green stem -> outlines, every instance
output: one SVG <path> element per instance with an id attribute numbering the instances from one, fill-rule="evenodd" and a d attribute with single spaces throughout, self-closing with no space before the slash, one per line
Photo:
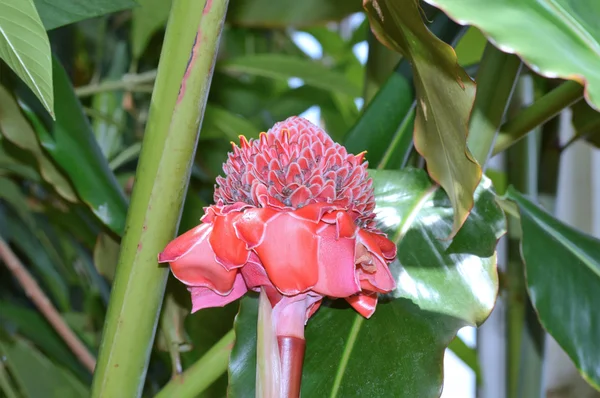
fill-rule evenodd
<path id="1" fill-rule="evenodd" d="M 506 123 L 501 127 L 500 132 L 493 149 L 493 155 L 500 153 L 513 145 L 536 127 L 551 119 L 567 107 L 580 100 L 583 96 L 583 87 L 578 83 L 574 81 L 567 81 L 537 100 L 530 106 L 515 116 L 515 118 Z"/>
<path id="2" fill-rule="evenodd" d="M 469 124 L 469 133 L 467 141 L 468 147 L 479 164 L 484 168 L 490 156 L 494 142 L 499 130 L 505 113 L 513 93 L 516 82 L 520 72 L 522 63 L 517 56 L 502 52 L 488 42 L 477 73 L 477 92 Z"/>
<path id="3" fill-rule="evenodd" d="M 227 369 L 230 354 L 235 338 L 234 332 L 232 329 L 202 357 L 183 373 L 175 378 L 171 379 L 154 398 L 168 398 L 172 397 L 183 398 L 191 398 L 199 396 L 202 392 L 221 376 Z"/>
<path id="4" fill-rule="evenodd" d="M 157 265 L 157 255 L 173 237 L 176 231 L 188 182 L 215 61 L 216 53 L 228 2 L 224 0 L 201 1 L 195 0 L 175 0 L 172 6 L 162 51 L 136 178 L 118 265 L 104 328 L 100 353 L 92 387 L 92 397 L 137 397 L 141 395 L 165 287 L 167 269 Z"/>

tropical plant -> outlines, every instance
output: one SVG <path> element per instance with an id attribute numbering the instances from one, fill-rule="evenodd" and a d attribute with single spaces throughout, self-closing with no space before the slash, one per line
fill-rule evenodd
<path id="1" fill-rule="evenodd" d="M 443 390 L 443 356 L 449 349 L 477 374 L 478 387 L 500 375 L 495 360 L 481 355 L 483 340 L 474 348 L 456 335 L 461 328 L 482 325 L 493 311 L 506 311 L 504 387 L 508 398 L 545 395 L 542 371 L 546 335 L 554 338 L 592 388 L 600 390 L 600 241 L 554 218 L 561 153 L 575 143 L 600 144 L 600 3 L 592 0 L 542 2 L 497 0 L 279 0 L 101 0 L 0 0 L 0 391 L 7 397 L 298 397 L 438 397 Z M 558 117 L 570 117 L 575 133 L 565 144 L 559 139 Z"/>

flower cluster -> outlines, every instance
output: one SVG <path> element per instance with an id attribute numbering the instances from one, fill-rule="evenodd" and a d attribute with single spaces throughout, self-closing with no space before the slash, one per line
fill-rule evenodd
<path id="1" fill-rule="evenodd" d="M 373 210 L 375 206 L 372 184 L 362 155 L 348 154 L 344 147 L 336 143 L 322 130 L 301 117 L 292 117 L 275 125 L 266 133 L 261 133 L 259 139 L 247 141 L 243 136 L 239 148 L 235 144 L 224 167 L 225 177 L 218 177 L 214 196 L 216 204 L 206 208 L 201 224 L 172 241 L 159 256 L 159 262 L 169 262 L 174 276 L 187 285 L 192 295 L 193 311 L 208 307 L 222 306 L 242 296 L 249 290 L 265 290 L 274 309 L 274 315 L 279 318 L 277 334 L 303 337 L 304 324 L 317 309 L 324 297 L 345 298 L 362 316 L 371 317 L 377 304 L 377 294 L 390 292 L 396 286 L 387 264 L 395 258 L 396 246 L 375 227 Z"/>

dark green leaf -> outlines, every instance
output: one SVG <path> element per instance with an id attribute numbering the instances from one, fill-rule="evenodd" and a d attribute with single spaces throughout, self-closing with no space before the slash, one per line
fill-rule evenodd
<path id="1" fill-rule="evenodd" d="M 456 234 L 466 219 L 473 205 L 473 193 L 481 178 L 481 169 L 467 148 L 467 125 L 475 94 L 475 84 L 457 62 L 456 55 L 451 47 L 433 35 L 423 23 L 418 3 L 413 0 L 384 1 L 365 0 L 365 6 L 373 31 L 380 41 L 390 48 L 401 53 L 410 60 L 413 71 L 417 97 L 417 112 L 415 120 L 414 141 L 415 147 L 426 160 L 429 175 L 445 189 L 451 199 L 454 210 L 454 224 L 449 236 Z"/>
<path id="2" fill-rule="evenodd" d="M 479 325 L 487 318 L 495 302 L 498 286 L 495 256 L 496 242 L 505 231 L 504 215 L 496 205 L 490 181 L 485 177 L 475 192 L 475 206 L 464 226 L 452 241 L 445 239 L 453 226 L 452 206 L 445 193 L 431 182 L 423 170 L 406 169 L 402 171 L 370 171 L 373 178 L 377 204 L 376 211 L 381 228 L 398 243 L 398 259 L 389 266 L 399 286 L 389 296 L 381 297 L 377 312 L 367 321 L 338 301 L 322 307 L 308 323 L 306 329 L 307 349 L 303 377 L 303 396 L 345 397 L 350 396 L 439 397 L 442 385 L 442 363 L 444 350 L 455 336 L 458 329 L 466 325 Z M 253 397 L 256 359 L 256 332 L 257 300 L 251 296 L 243 299 L 235 324 L 236 342 L 230 361 L 230 397 Z"/>
<path id="3" fill-rule="evenodd" d="M 54 101 L 53 94 L 51 53 L 49 40 L 32 0 L 3 0 L 0 4 L 0 56 L 8 65 L 27 85 L 42 103 L 48 112 L 52 115 L 54 111 Z"/>
<path id="4" fill-rule="evenodd" d="M 45 128 L 31 111 L 27 111 L 42 144 L 46 150 L 71 178 L 74 187 L 81 198 L 104 224 L 119 235 L 123 233 L 127 208 L 127 203 L 115 177 L 109 168 L 106 159 L 99 148 L 89 124 L 84 114 L 65 71 L 58 61 L 54 58 L 54 76 L 56 104 L 56 121 L 49 132 Z"/>
<path id="5" fill-rule="evenodd" d="M 238 143 L 240 134 L 249 139 L 258 137 L 261 130 L 246 119 L 235 114 L 223 108 L 213 105 L 208 104 L 206 108 L 203 121 L 202 130 L 200 137 L 203 139 L 208 138 L 223 138 Z"/>
<path id="6" fill-rule="evenodd" d="M 334 71 L 315 61 L 279 54 L 263 54 L 259 55 L 251 55 L 229 59 L 221 62 L 217 66 L 220 70 L 232 73 L 245 73 L 253 75 L 282 79 L 288 79 L 294 77 L 302 79 L 305 84 L 315 87 L 347 95 L 353 97 L 360 97 L 361 93 L 361 89 L 359 85 L 348 79 L 343 74 Z"/>
<path id="7" fill-rule="evenodd" d="M 532 303 L 543 326 L 571 358 L 586 380 L 596 388 L 600 389 L 600 315 L 597 308 L 600 304 L 600 240 L 596 239 L 562 223 L 537 206 L 513 188 L 509 186 L 508 197 L 519 205 L 522 234 L 521 250 L 526 268 L 526 281 Z"/>
<path id="8" fill-rule="evenodd" d="M 0 351 L 4 357 L 6 365 L 26 397 L 69 398 L 82 398 L 90 396 L 87 388 L 70 373 L 52 362 L 22 338 L 16 337 L 12 339 L 4 338 L 0 339 Z"/>
<path id="9" fill-rule="evenodd" d="M 133 0 L 96 0 L 92 1 L 86 0 L 33 0 L 46 30 L 53 29 L 64 25 L 130 8 L 137 6 L 137 3 Z"/>
<path id="10" fill-rule="evenodd" d="M 47 156 L 44 152 L 38 140 L 36 133 L 21 112 L 16 101 L 8 91 L 4 87 L 0 86 L 0 133 L 8 140 L 20 148 L 25 150 L 31 152 L 37 161 L 41 176 L 50 184 L 51 184 L 59 195 L 71 202 L 77 202 L 78 199 L 69 181 Z"/>
<path id="11" fill-rule="evenodd" d="M 73 372 L 80 378 L 90 378 L 64 341 L 59 337 L 51 326 L 37 311 L 5 301 L 0 301 L 0 305 L 3 309 L 0 313 L 0 322 L 6 331 L 11 332 L 15 332 L 24 337 L 33 343 L 46 355 L 58 363 L 66 367 Z"/>
<path id="12" fill-rule="evenodd" d="M 600 75 L 597 67 L 600 62 L 600 25 L 597 20 L 600 13 L 600 2 L 593 0 L 554 0 L 550 2 L 542 2 L 535 0 L 526 0 L 515 2 L 510 0 L 427 0 L 427 2 L 440 8 L 454 19 L 478 28 L 505 52 L 516 53 L 538 73 L 550 78 L 559 77 L 576 80 L 581 83 L 587 83 L 586 98 L 591 105 L 600 110 Z"/>
<path id="13" fill-rule="evenodd" d="M 356 1 L 340 0 L 282 0 L 275 2 L 268 0 L 232 0 L 228 11 L 227 22 L 238 25 L 261 27 L 272 27 L 307 26 L 321 24 L 330 21 L 338 21 L 353 13 L 361 11 L 360 3 Z"/>
<path id="14" fill-rule="evenodd" d="M 600 148 L 600 112 L 596 111 L 583 101 L 580 101 L 573 106 L 572 120 L 575 131 L 578 138 L 585 138 L 588 142 L 597 147 Z"/>

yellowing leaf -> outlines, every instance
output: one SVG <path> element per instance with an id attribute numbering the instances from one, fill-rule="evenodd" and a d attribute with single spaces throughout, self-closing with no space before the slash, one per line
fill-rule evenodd
<path id="1" fill-rule="evenodd" d="M 415 147 L 426 160 L 429 175 L 444 188 L 450 198 L 454 211 L 454 222 L 450 238 L 456 234 L 466 219 L 473 205 L 473 193 L 481 178 L 481 169 L 470 153 L 466 145 L 467 125 L 475 94 L 475 84 L 457 62 L 456 54 L 451 47 L 433 35 L 423 24 L 417 2 L 413 0 L 364 0 L 364 4 L 373 32 L 382 43 L 408 58 L 412 65 L 418 105 L 414 134 Z"/>

